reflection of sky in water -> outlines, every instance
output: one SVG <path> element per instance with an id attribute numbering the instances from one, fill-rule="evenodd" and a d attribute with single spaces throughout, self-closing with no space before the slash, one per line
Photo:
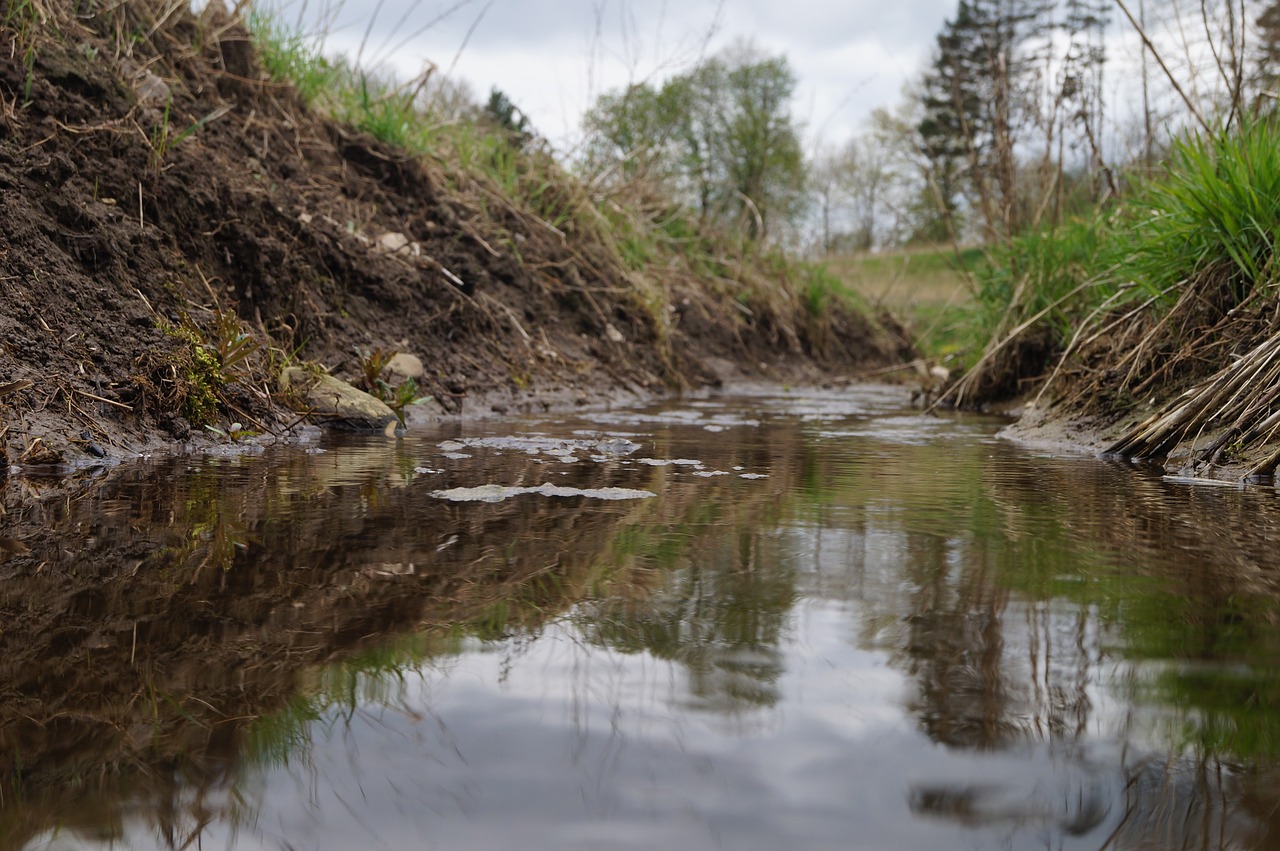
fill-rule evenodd
<path id="1" fill-rule="evenodd" d="M 881 418 L 869 423 L 861 423 L 845 428 L 818 431 L 818 437 L 827 440 L 844 440 L 852 438 L 868 438 L 883 442 L 913 445 L 923 445 L 941 440 L 968 440 L 987 438 L 992 431 L 989 423 L 975 422 L 958 423 L 948 419 L 922 415 Z"/>
<path id="2" fill-rule="evenodd" d="M 1119 778 L 1081 766 L 1056 764 L 1040 745 L 978 757 L 937 747 L 918 733 L 900 711 L 909 685 L 878 653 L 849 644 L 849 609 L 843 605 L 812 602 L 797 613 L 778 690 L 788 696 L 782 705 L 729 716 L 683 709 L 682 674 L 672 663 L 584 648 L 570 629 L 551 629 L 513 661 L 500 650 L 467 653 L 445 674 L 407 675 L 397 709 L 364 707 L 349 719 L 334 716 L 315 726 L 314 747 L 294 764 L 247 781 L 258 816 L 233 835 L 224 823 L 204 834 L 204 847 L 381 848 L 777 848 L 788 847 L 846 847 L 856 830 L 856 848 L 955 848 L 955 826 L 944 819 L 912 818 L 912 789 L 964 788 L 980 777 L 985 811 L 998 819 L 988 838 L 1037 824 L 1046 829 L 1070 816 L 1058 791 L 1111 798 Z"/>
<path id="3" fill-rule="evenodd" d="M 1150 847 L 1151 823 L 1180 807 L 1190 831 L 1240 835 L 1182 805 L 1208 796 L 1186 779 L 1202 772 L 1225 808 L 1240 774 L 1231 761 L 1194 763 L 1185 730 L 1167 734 L 1196 713 L 1152 684 L 1192 669 L 1200 652 L 1206 678 L 1273 652 L 1265 642 L 1227 645 L 1250 612 L 1168 608 L 1169 600 L 1247 597 L 1259 588 L 1238 584 L 1239 570 L 1209 582 L 1221 553 L 1237 548 L 1251 559 L 1271 545 L 1248 530 L 1269 524 L 1253 495 L 1186 493 L 1094 461 L 1039 459 L 990 440 L 992 422 L 903 413 L 901 391 L 876 388 L 862 394 L 758 395 L 745 402 L 698 401 L 663 410 L 588 413 L 561 428 L 544 418 L 523 438 L 501 422 L 476 427 L 496 431 L 407 445 L 424 493 L 445 493 L 463 474 L 490 481 L 546 456 L 572 454 L 577 485 L 607 469 L 618 495 L 649 486 L 658 497 L 594 505 L 588 488 L 545 486 L 546 495 L 572 496 L 567 522 L 604 510 L 620 520 L 614 548 L 603 551 L 651 581 L 613 596 L 589 593 L 531 630 L 484 643 L 466 637 L 459 652 L 378 680 L 394 694 L 326 713 L 283 764 L 248 767 L 224 802 L 239 815 L 209 822 L 200 847 L 279 848 L 1100 848 Z M 126 847 L 155 847 L 155 830 L 136 815 L 122 829 Z M 531 483 L 469 486 L 537 502 Z M 81 837 L 62 831 L 49 847 L 76 847 Z M 679 495 L 690 501 L 669 515 L 659 512 Z M 522 540 L 498 540 L 518 560 Z M 465 537 L 469 513 L 450 514 Z M 1226 847 L 1268 847 L 1265 842 L 1228 842 Z M 456 533 L 439 550 L 461 548 Z"/>

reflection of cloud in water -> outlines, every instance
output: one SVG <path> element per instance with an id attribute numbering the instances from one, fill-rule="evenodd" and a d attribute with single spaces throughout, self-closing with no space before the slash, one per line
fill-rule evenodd
<path id="1" fill-rule="evenodd" d="M 880 442 L 914 446 L 925 446 L 944 441 L 972 441 L 975 436 L 987 436 L 990 432 L 990 426 L 982 423 L 959 423 L 948 419 L 920 415 L 879 418 L 873 421 L 861 422 L 848 428 L 822 430 L 817 435 L 824 440 L 846 440 L 860 438 L 869 438 Z"/>
<path id="2" fill-rule="evenodd" d="M 266 767 L 243 786 L 258 817 L 238 827 L 239 844 L 335 849 L 359 847 L 522 848 L 536 835 L 538 848 L 670 848 L 691 849 L 1037 847 L 1092 848 L 1121 824 L 1125 777 L 1109 750 L 1094 754 L 1101 762 L 1053 760 L 1049 744 L 983 755 L 934 747 L 892 708 L 903 680 L 874 653 L 852 647 L 838 636 L 848 611 L 829 603 L 808 609 L 795 625 L 795 640 L 772 649 L 725 646 L 722 663 L 778 670 L 780 690 L 797 696 L 765 726 L 744 729 L 691 704 L 683 663 L 640 653 L 587 652 L 569 624 L 555 625 L 517 651 L 510 643 L 452 658 L 447 673 L 430 669 L 403 678 L 393 706 L 335 710 L 312 724 L 308 759 Z M 205 847 L 223 847 L 235 827 L 218 821 L 201 837 Z M 125 829 L 131 847 L 147 847 L 135 832 Z M 972 832 L 958 840 L 957 822 Z"/>
<path id="3" fill-rule="evenodd" d="M 709 416 L 698 410 L 672 410 L 654 413 L 623 411 L 611 412 L 599 412 L 588 415 L 592 421 L 604 425 L 634 425 L 638 424 L 678 426 L 697 426 L 703 429 L 724 431 L 733 428 L 759 428 L 762 424 L 760 420 L 731 414 L 720 414 Z"/>
<path id="4" fill-rule="evenodd" d="M 450 442 L 449 449 L 481 459 L 466 465 L 438 465 L 440 434 L 388 458 L 385 442 L 292 469 L 264 468 L 285 481 L 258 509 L 233 502 L 223 521 L 231 569 L 196 571 L 200 585 L 114 603 L 115 657 L 98 630 L 105 596 L 71 597 L 55 621 L 59 643 L 68 641 L 67 617 L 94 656 L 74 669 L 94 699 L 110 679 L 100 667 L 114 657 L 122 683 L 132 674 L 133 612 L 179 612 L 173 636 L 152 627 L 138 643 L 140 655 L 171 645 L 192 661 L 160 681 L 176 698 L 169 716 L 202 742 L 221 719 L 265 712 L 275 701 L 206 703 L 207 689 L 174 691 L 172 684 L 208 680 L 220 657 L 231 693 L 278 694 L 260 661 L 293 660 L 281 671 L 302 682 L 356 646 L 342 636 L 397 635 L 419 623 L 453 625 L 432 656 L 391 656 L 340 704 L 303 704 L 278 759 L 238 764 L 233 793 L 180 804 L 203 847 L 505 847 L 609 847 L 1128 848 L 1202 847 L 1201 834 L 1230 847 L 1267 847 L 1278 771 L 1257 745 L 1273 740 L 1272 704 L 1274 515 L 1259 493 L 1193 492 L 1090 463 L 1044 462 L 970 434 L 968 421 L 934 420 L 903 410 L 876 424 L 835 396 L 804 403 L 815 426 L 798 426 L 779 395 L 721 410 L 704 403 L 651 437 L 598 431 Z M 479 487 L 480 496 L 567 495 L 579 501 L 531 500 L 458 507 L 430 497 L 432 487 L 502 481 L 521 485 L 563 475 L 571 485 L 651 486 L 664 499 L 612 507 L 583 502 L 587 490 Z M 123 847 L 164 847 L 159 825 L 175 808 L 129 798 L 100 832 L 73 834 L 67 817 L 38 838 L 71 847 L 105 836 Z M 658 454 L 704 458 L 704 467 L 605 454 L 599 442 L 633 437 Z M 768 425 L 709 438 L 710 419 L 738 409 Z M 64 570 L 10 588 L 10 610 L 24 612 Z M 769 485 L 694 482 L 715 469 L 772 473 Z M 207 600 L 228 608 L 229 652 L 207 636 Z M 413 463 L 471 477 L 403 489 Z M 168 574 L 125 562 L 127 581 L 98 587 L 128 592 Z M 1177 750 L 1191 732 L 1193 744 L 1226 740 L 1223 763 Z M 31 569 L 66 542 L 7 530 L 33 548 Z M 48 652 L 29 682 L 52 682 L 46 703 L 59 712 L 68 688 L 44 675 Z M 100 536 L 111 527 L 95 513 L 60 526 Z M 182 492 L 179 518 L 213 503 L 207 491 Z M 116 728 L 150 731 L 149 716 L 121 716 Z M 1253 677 L 1222 670 L 1237 661 L 1259 663 Z M 443 588 L 461 596 L 456 609 L 434 604 Z M 274 560 L 243 528 L 283 549 Z M 137 512 L 137 490 L 113 503 Z M 611 462 L 559 467 L 567 457 Z M 54 627 L 23 637 L 42 642 Z M 90 811 L 78 798 L 65 811 Z"/>
<path id="5" fill-rule="evenodd" d="M 524 453 L 531 456 L 544 455 L 569 463 L 579 460 L 576 456 L 581 453 L 593 458 L 620 458 L 633 454 L 641 448 L 640 444 L 623 437 L 614 436 L 592 440 L 569 439 L 535 436 L 516 436 L 465 438 L 444 441 L 436 445 L 450 458 L 471 456 L 458 454 L 479 449 Z"/>

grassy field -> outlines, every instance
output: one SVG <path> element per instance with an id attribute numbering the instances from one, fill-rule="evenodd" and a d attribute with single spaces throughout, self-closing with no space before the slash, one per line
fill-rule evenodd
<path id="1" fill-rule="evenodd" d="M 903 321 L 916 336 L 918 344 L 926 356 L 940 358 L 957 353 L 965 341 L 965 326 L 971 316 L 972 288 L 967 273 L 983 259 L 981 248 L 964 249 L 959 256 L 949 247 L 908 249 L 874 254 L 834 255 L 825 260 L 828 270 L 870 305 L 887 309 Z"/>

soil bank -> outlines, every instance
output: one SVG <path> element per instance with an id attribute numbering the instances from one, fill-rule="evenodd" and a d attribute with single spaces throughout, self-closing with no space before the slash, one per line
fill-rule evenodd
<path id="1" fill-rule="evenodd" d="M 715 386 L 727 378 L 812 379 L 879 368 L 912 354 L 901 328 L 834 304 L 819 316 L 806 307 L 797 284 L 738 259 L 706 272 L 672 260 L 660 268 L 630 265 L 607 234 L 572 219 L 554 226 L 496 185 L 441 158 L 411 156 L 308 110 L 289 87 L 271 81 L 259 66 L 250 34 L 215 2 L 198 15 L 185 7 L 132 0 L 99 10 L 53 4 L 41 18 L 0 24 L 0 415 L 9 459 L 25 466 L 89 460 L 218 439 L 206 427 L 280 435 L 299 422 L 298 403 L 279 390 L 280 368 L 299 363 L 358 382 L 371 353 L 410 352 L 424 364 L 414 395 L 430 398 L 418 416 L 454 416 L 543 405 L 593 404 Z M 747 300 L 748 277 L 777 276 L 774 298 Z M 566 174 L 560 192 L 578 185 Z"/>

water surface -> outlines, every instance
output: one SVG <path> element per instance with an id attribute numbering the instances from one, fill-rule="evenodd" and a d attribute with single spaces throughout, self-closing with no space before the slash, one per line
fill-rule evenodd
<path id="1" fill-rule="evenodd" d="M 33 478 L 10 483 L 0 524 L 0 754 L 0 844 L 16 848 L 868 848 L 1280 848 L 1280 757 L 1277 505 L 1275 490 L 1193 489 L 1124 465 L 1031 453 L 995 438 L 996 420 L 924 417 L 893 387 L 849 390 L 774 392 L 629 410 L 458 426 L 397 441 L 349 439 L 243 457 L 192 459 L 120 469 L 56 497 Z"/>

